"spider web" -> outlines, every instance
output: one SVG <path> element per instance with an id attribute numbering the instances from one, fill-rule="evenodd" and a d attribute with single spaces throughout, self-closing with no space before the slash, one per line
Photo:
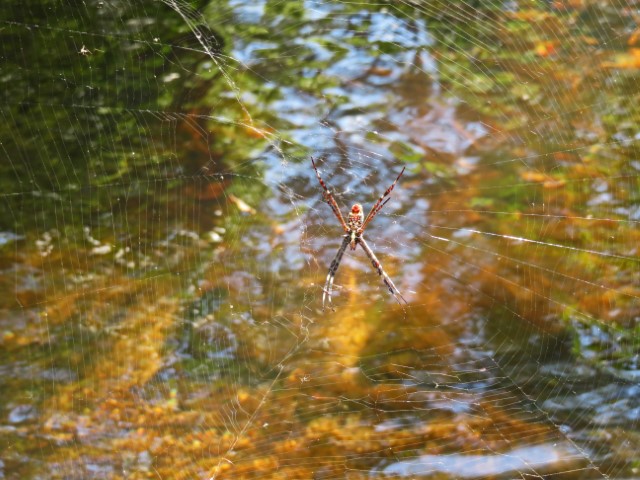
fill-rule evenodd
<path id="1" fill-rule="evenodd" d="M 0 238 L 3 293 L 0 301 L 2 410 L 0 478 L 636 478 L 640 467 L 639 283 L 640 162 L 638 158 L 639 14 L 635 2 L 562 1 L 558 2 L 369 2 L 48 1 L 8 3 L 0 15 L 2 68 L 1 134 L 3 211 Z M 310 155 L 345 215 L 354 202 L 368 209 L 406 166 L 389 202 L 366 229 L 366 239 L 409 304 L 397 305 L 361 249 L 347 252 L 336 274 L 333 311 L 320 308 L 326 272 L 341 242 L 342 229 L 322 198 Z"/>

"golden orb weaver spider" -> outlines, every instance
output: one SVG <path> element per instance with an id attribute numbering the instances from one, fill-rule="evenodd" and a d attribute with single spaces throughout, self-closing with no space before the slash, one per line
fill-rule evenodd
<path id="1" fill-rule="evenodd" d="M 363 237 L 363 232 L 367 226 L 390 199 L 389 195 L 404 172 L 406 167 L 402 170 L 391 186 L 383 193 L 374 205 L 368 215 L 364 217 L 362 205 L 357 203 L 352 206 L 346 223 L 341 213 L 338 204 L 322 179 L 312 156 L 311 161 L 319 182 L 323 189 L 323 200 L 329 205 L 345 232 L 343 241 L 336 255 L 331 263 L 324 287 L 322 300 L 324 309 L 326 297 L 331 305 L 331 293 L 335 276 L 343 255 L 348 245 L 354 251 L 357 245 L 361 246 L 370 260 L 377 273 L 383 278 L 383 282 L 400 305 L 400 299 L 407 304 L 407 302 L 383 269 L 381 264 Z"/>

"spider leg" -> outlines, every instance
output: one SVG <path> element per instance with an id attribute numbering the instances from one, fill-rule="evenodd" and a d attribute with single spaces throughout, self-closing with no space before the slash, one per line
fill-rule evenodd
<path id="1" fill-rule="evenodd" d="M 318 180 L 320 184 L 324 190 L 323 197 L 324 201 L 329 204 L 334 214 L 341 224 L 345 232 L 349 232 L 349 229 L 341 213 L 338 205 L 333 196 L 322 179 L 316 166 L 313 157 L 311 157 L 312 164 L 317 176 Z"/>
<path id="2" fill-rule="evenodd" d="M 365 219 L 360 229 L 359 228 L 359 233 L 362 233 L 368 224 L 384 206 L 391 199 L 387 197 L 386 201 L 383 201 L 392 191 L 400 178 L 403 174 L 406 167 L 403 167 L 403 169 L 395 180 L 387 190 L 382 194 Z"/>
<path id="3" fill-rule="evenodd" d="M 365 252 L 371 261 L 372 265 L 379 275 L 383 277 L 383 281 L 398 302 L 401 305 L 399 298 L 406 304 L 408 303 L 396 287 L 390 278 L 383 269 L 381 264 L 371 249 L 366 242 L 363 237 L 359 237 L 358 242 L 362 247 Z"/>
<path id="4" fill-rule="evenodd" d="M 328 296 L 329 300 L 329 304 L 331 304 L 331 293 L 335 276 L 336 273 L 344 253 L 351 240 L 350 236 L 346 235 L 336 255 L 331 263 L 323 291 L 323 299 L 322 297 L 323 309 L 324 310 L 326 297 Z"/>

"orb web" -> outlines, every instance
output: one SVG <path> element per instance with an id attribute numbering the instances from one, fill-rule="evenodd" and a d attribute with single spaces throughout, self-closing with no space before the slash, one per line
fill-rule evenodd
<path id="1" fill-rule="evenodd" d="M 9 478 L 632 478 L 638 474 L 638 317 L 638 223 L 640 219 L 637 144 L 638 49 L 637 12 L 626 2 L 207 2 L 161 1 L 10 3 L 2 14 L 3 91 L 0 106 L 4 213 L 0 239 L 4 293 L 1 301 L 3 412 L 1 475 Z M 345 219 L 350 205 L 361 203 L 367 212 L 405 165 L 407 169 L 382 210 L 367 227 L 365 238 L 409 305 L 398 305 L 362 250 L 347 250 L 335 277 L 332 309 L 321 310 L 325 277 L 344 233 L 324 198 L 309 157 L 313 156 Z"/>

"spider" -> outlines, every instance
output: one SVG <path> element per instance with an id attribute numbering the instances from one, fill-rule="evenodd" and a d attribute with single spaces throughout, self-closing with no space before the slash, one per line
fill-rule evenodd
<path id="1" fill-rule="evenodd" d="M 362 205 L 357 203 L 352 206 L 346 223 L 341 213 L 338 204 L 322 179 L 312 156 L 310 157 L 319 182 L 323 189 L 323 200 L 329 205 L 345 232 L 342 243 L 330 266 L 323 291 L 323 310 L 325 305 L 325 301 L 328 296 L 331 305 L 331 293 L 336 272 L 347 246 L 350 246 L 351 250 L 355 250 L 358 244 L 362 247 L 378 274 L 383 277 L 383 282 L 400 305 L 400 299 L 407 303 L 390 278 L 383 269 L 381 264 L 363 237 L 363 232 L 367 226 L 390 199 L 389 195 L 404 172 L 404 167 L 393 183 L 380 197 L 366 217 L 364 217 Z"/>

